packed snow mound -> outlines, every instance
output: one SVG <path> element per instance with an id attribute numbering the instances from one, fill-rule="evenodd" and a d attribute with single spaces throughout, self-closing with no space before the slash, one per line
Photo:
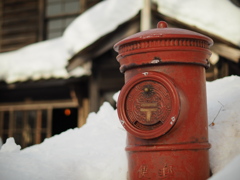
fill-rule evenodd
<path id="1" fill-rule="evenodd" d="M 67 180 L 65 179 L 74 180 L 97 180 L 121 180 L 126 179 L 127 163 L 126 155 L 124 150 L 125 146 L 126 132 L 121 125 L 117 117 L 117 112 L 113 109 L 109 103 L 104 103 L 97 114 L 93 113 L 90 113 L 86 124 L 80 128 L 71 129 L 59 135 L 54 136 L 46 140 L 41 144 L 30 147 L 14 153 L 10 151 L 0 151 L 0 180 L 19 180 L 19 178 L 25 180 L 31 179 L 32 180 Z M 4 149 L 18 146 L 11 141 L 6 142 L 3 146 Z"/>
<path id="2" fill-rule="evenodd" d="M 207 96 L 208 110 L 209 132 L 209 140 L 212 146 L 210 150 L 210 164 L 212 172 L 215 173 L 219 171 L 235 157 L 240 153 L 240 113 L 239 109 L 240 105 L 240 77 L 236 76 L 232 76 L 221 79 L 215 81 L 207 84 Z"/>
<path id="3" fill-rule="evenodd" d="M 127 179 L 127 159 L 125 151 L 126 132 L 119 122 L 116 111 L 111 107 L 109 103 L 104 103 L 101 107 L 98 113 L 90 113 L 86 124 L 80 128 L 71 129 L 59 135 L 46 139 L 43 143 L 21 150 L 19 146 L 15 144 L 14 139 L 10 138 L 2 147 L 0 153 L 0 179 L 9 180 L 27 179 L 36 180 L 42 179 L 47 180 L 66 180 L 64 179 L 75 180 L 79 179 L 88 180 L 123 180 Z M 209 140 L 212 145 L 210 152 L 210 166 L 214 175 L 209 180 L 219 180 L 224 179 L 233 180 L 240 176 L 240 171 L 237 169 L 240 165 L 240 118 L 240 113 L 239 109 L 240 105 L 240 77 L 236 76 L 231 76 L 211 82 L 207 83 L 208 114 L 209 124 Z M 113 96 L 116 100 L 118 95 Z"/>
<path id="4" fill-rule="evenodd" d="M 19 152 L 21 148 L 21 146 L 16 144 L 14 138 L 10 137 L 12 138 L 8 138 L 6 142 L 1 148 L 0 152 Z"/>
<path id="5" fill-rule="evenodd" d="M 233 159 L 230 163 L 225 166 L 223 170 L 219 171 L 220 172 L 215 174 L 208 180 L 238 180 L 240 176 L 239 168 L 240 166 L 240 155 L 239 155 Z"/>

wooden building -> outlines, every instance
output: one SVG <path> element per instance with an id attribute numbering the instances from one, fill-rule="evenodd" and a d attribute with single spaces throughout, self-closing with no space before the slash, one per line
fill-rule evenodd
<path id="1" fill-rule="evenodd" d="M 115 28 L 109 30 L 98 36 L 91 42 L 74 52 L 68 60 L 66 68 L 70 75 L 64 78 L 51 76 L 46 78 L 41 77 L 37 78 L 29 78 L 12 82 L 5 81 L 3 76 L 0 85 L 0 137 L 5 141 L 7 137 L 13 136 L 18 144 L 24 148 L 30 145 L 42 142 L 45 138 L 62 132 L 70 128 L 79 127 L 83 125 L 89 112 L 96 112 L 104 101 L 108 101 L 114 106 L 116 105 L 111 96 L 121 88 L 124 83 L 123 75 L 119 71 L 119 65 L 115 58 L 117 54 L 112 48 L 115 43 L 126 37 L 143 30 L 141 26 L 144 23 L 148 24 L 148 28 L 155 28 L 158 21 L 163 20 L 167 21 L 170 27 L 175 27 L 188 29 L 202 33 L 209 36 L 214 40 L 215 44 L 212 48 L 214 55 L 210 61 L 212 65 L 206 72 L 207 80 L 212 80 L 233 74 L 240 75 L 240 67 L 239 63 L 240 53 L 239 46 L 225 40 L 215 35 L 166 15 L 158 11 L 157 4 L 151 3 L 148 8 L 150 13 L 144 15 L 144 10 L 137 9 L 135 14 L 131 14 L 126 20 L 117 22 Z M 0 6 L 1 17 L 3 20 L 0 29 L 0 51 L 4 52 L 17 49 L 28 44 L 43 40 L 61 36 L 63 31 L 70 23 L 77 16 L 81 18 L 81 13 L 91 6 L 100 1 L 94 0 L 40 0 L 36 1 L 24 0 L 2 0 Z M 85 68 L 89 63 L 91 73 L 76 76 L 70 74 L 80 67 Z M 148 16 L 148 22 L 142 22 L 143 17 Z M 101 15 L 93 13 L 96 18 Z M 79 38 L 76 43 L 81 42 Z M 1 53 L 0 55 L 0 66 L 1 64 Z"/>
<path id="2" fill-rule="evenodd" d="M 71 77 L 68 79 L 50 77 L 48 78 L 39 78 L 35 80 L 29 79 L 22 81 L 17 81 L 13 83 L 9 83 L 4 80 L 0 81 L 0 136 L 4 142 L 9 137 L 14 137 L 17 143 L 24 147 L 42 142 L 46 137 L 50 137 L 55 134 L 58 134 L 68 129 L 83 125 L 89 112 L 87 96 L 88 96 L 87 88 L 88 84 L 85 77 L 77 78 Z M 0 0 L 0 52 L 9 52 L 40 41 L 56 38 L 61 36 L 67 26 L 77 17 L 85 11 L 102 0 Z M 81 101 L 78 100 L 78 96 L 82 97 Z M 0 61 L 5 60 L 0 58 Z"/>
<path id="3" fill-rule="evenodd" d="M 61 36 L 66 27 L 78 16 L 92 6 L 102 0 L 1 0 L 0 3 L 0 44 L 0 52 L 12 51 L 32 43 Z"/>

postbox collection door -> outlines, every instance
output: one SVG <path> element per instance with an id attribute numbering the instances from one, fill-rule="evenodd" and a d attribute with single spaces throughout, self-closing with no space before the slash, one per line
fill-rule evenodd
<path id="1" fill-rule="evenodd" d="M 177 121 L 180 109 L 180 105 L 179 96 L 175 86 L 169 79 L 166 75 L 158 72 L 143 72 L 133 77 L 123 88 L 120 94 L 118 104 L 118 111 L 122 124 L 128 131 L 130 133 L 137 137 L 145 139 L 152 139 L 163 135 L 169 131 L 174 125 Z"/>

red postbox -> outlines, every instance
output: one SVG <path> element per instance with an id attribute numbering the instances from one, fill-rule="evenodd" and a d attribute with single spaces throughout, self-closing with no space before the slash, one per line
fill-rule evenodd
<path id="1" fill-rule="evenodd" d="M 207 111 L 206 96 L 205 70 L 209 65 L 208 59 L 211 54 L 209 47 L 214 43 L 210 38 L 198 33 L 187 30 L 175 28 L 168 28 L 166 22 L 160 21 L 157 26 L 158 28 L 145 31 L 135 34 L 115 44 L 114 49 L 120 54 L 116 57 L 120 65 L 120 71 L 125 75 L 125 84 L 120 93 L 117 106 L 119 119 L 124 127 L 127 131 L 127 142 L 126 149 L 128 157 L 128 179 L 134 180 L 139 179 L 153 180 L 164 179 L 203 180 L 209 178 L 209 161 L 208 150 L 210 146 L 208 139 Z"/>

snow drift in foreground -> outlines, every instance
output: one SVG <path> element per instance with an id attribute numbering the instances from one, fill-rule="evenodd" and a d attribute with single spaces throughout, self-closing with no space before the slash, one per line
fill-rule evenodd
<path id="1" fill-rule="evenodd" d="M 80 128 L 71 129 L 59 135 L 47 139 L 41 144 L 37 145 L 21 150 L 19 145 L 16 145 L 13 138 L 9 138 L 6 143 L 2 146 L 0 153 L 0 179 L 9 180 L 29 179 L 34 180 L 44 179 L 45 180 L 63 180 L 67 179 L 74 180 L 112 180 L 122 180 L 126 179 L 127 167 L 127 158 L 124 150 L 125 146 L 126 132 L 121 125 L 118 119 L 116 110 L 111 107 L 109 103 L 104 103 L 98 113 L 90 113 L 86 124 Z M 238 169 L 240 166 L 240 118 L 240 113 L 239 109 L 240 105 L 240 77 L 232 76 L 211 82 L 207 82 L 209 130 L 209 140 L 212 145 L 210 152 L 210 165 L 214 175 L 209 179 L 216 180 L 226 179 L 230 180 L 240 176 L 240 172 Z"/>

